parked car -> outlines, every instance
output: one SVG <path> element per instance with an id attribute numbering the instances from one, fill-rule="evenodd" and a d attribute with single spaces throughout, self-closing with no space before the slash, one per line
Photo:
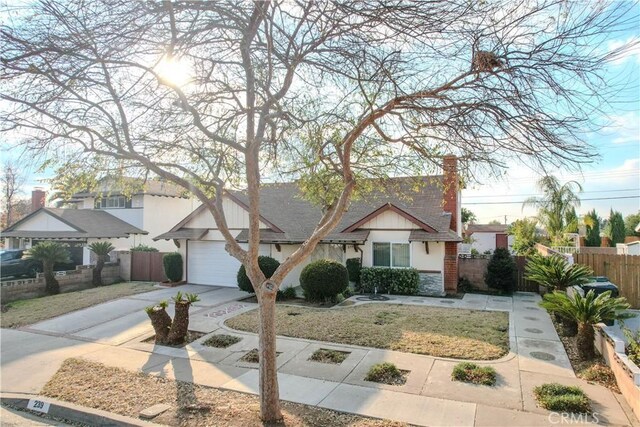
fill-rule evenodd
<path id="1" fill-rule="evenodd" d="M 36 277 L 36 274 L 43 271 L 41 262 L 33 259 L 23 258 L 26 250 L 20 249 L 16 250 L 4 250 L 0 251 L 0 273 L 1 277 L 7 277 L 11 276 L 18 277 L 23 276 L 32 277 Z"/>

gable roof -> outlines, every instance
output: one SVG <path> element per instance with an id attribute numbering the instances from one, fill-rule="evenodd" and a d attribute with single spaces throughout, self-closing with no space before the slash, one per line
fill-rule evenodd
<path id="1" fill-rule="evenodd" d="M 470 224 L 467 226 L 466 233 L 468 235 L 478 232 L 491 233 L 507 233 L 509 226 L 504 224 Z"/>
<path id="2" fill-rule="evenodd" d="M 1 232 L 3 237 L 38 238 L 48 239 L 61 238 L 125 238 L 132 234 L 148 234 L 148 233 L 104 211 L 98 210 L 78 209 L 40 208 Z M 74 229 L 74 231 L 26 230 L 20 230 L 20 226 L 35 216 L 44 214 L 51 216 L 57 220 L 64 223 Z"/>
<path id="3" fill-rule="evenodd" d="M 335 231 L 326 237 L 322 242 L 359 242 L 366 240 L 368 233 L 362 233 L 360 227 L 370 219 L 386 211 L 391 210 L 403 216 L 415 224 L 417 229 L 433 234 L 434 241 L 462 241 L 456 233 L 450 230 L 451 214 L 443 211 L 443 176 L 430 176 L 428 177 L 408 177 L 379 180 L 371 186 L 375 189 L 364 197 L 353 200 Z M 303 198 L 297 183 L 262 184 L 260 196 L 260 207 L 261 221 L 272 229 L 261 231 L 261 239 L 265 242 L 303 242 L 310 236 L 321 218 L 322 214 L 320 207 Z M 162 239 L 181 238 L 189 222 L 183 220 L 169 232 L 156 237 L 155 240 Z M 241 190 L 227 192 L 233 200 L 245 208 L 248 203 L 247 194 Z M 246 232 L 242 231 L 236 238 L 240 241 L 247 240 Z M 421 234 L 420 239 L 427 238 Z"/>

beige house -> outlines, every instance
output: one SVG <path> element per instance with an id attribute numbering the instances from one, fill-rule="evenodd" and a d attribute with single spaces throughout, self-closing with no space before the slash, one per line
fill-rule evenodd
<path id="1" fill-rule="evenodd" d="M 462 239 L 460 235 L 460 197 L 455 157 L 445 158 L 444 175 L 412 178 L 394 178 L 379 182 L 376 191 L 367 195 L 366 200 L 354 200 L 336 230 L 326 237 L 307 260 L 292 271 L 285 279 L 284 286 L 297 286 L 300 273 L 304 266 L 315 259 L 329 258 L 344 262 L 350 258 L 360 258 L 363 266 L 374 266 L 398 268 L 414 267 L 420 272 L 422 293 L 439 295 L 455 291 L 457 284 L 457 245 Z M 225 251 L 225 242 L 212 216 L 204 206 L 200 206 L 168 231 L 155 237 L 155 240 L 174 240 L 185 261 L 186 279 L 189 283 L 236 287 L 236 276 L 240 263 Z M 282 261 L 292 254 L 312 232 L 321 217 L 320 209 L 301 197 L 295 183 L 262 185 L 261 194 L 261 240 L 260 253 Z M 246 244 L 249 224 L 246 193 L 229 191 L 224 195 L 223 206 L 229 227 L 241 244 Z"/>

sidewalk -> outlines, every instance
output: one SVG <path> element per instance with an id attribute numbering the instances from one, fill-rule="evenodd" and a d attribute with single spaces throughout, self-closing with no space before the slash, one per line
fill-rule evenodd
<path id="1" fill-rule="evenodd" d="M 387 303 L 509 311 L 511 352 L 499 360 L 479 363 L 493 366 L 499 374 L 498 384 L 492 388 L 450 381 L 450 372 L 456 361 L 413 354 L 289 338 L 277 338 L 280 391 L 281 399 L 347 412 L 423 425 L 477 426 L 516 425 L 550 425 L 549 412 L 535 406 L 532 388 L 547 381 L 580 385 L 594 402 L 601 424 L 616 425 L 632 425 L 621 402 L 606 388 L 589 384 L 576 378 L 562 345 L 546 312 L 536 306 L 540 296 L 532 294 L 516 294 L 513 298 L 466 294 L 462 300 L 395 296 Z M 2 331 L 2 391 L 19 391 L 36 392 L 68 357 L 80 357 L 108 365 L 213 387 L 257 394 L 258 374 L 256 365 L 239 361 L 240 357 L 257 345 L 257 337 L 253 334 L 230 331 L 222 324 L 228 317 L 253 309 L 257 305 L 235 300 L 244 294 L 232 289 L 215 289 L 189 286 L 182 291 L 201 293 L 202 300 L 193 311 L 190 328 L 209 334 L 180 350 L 140 342 L 153 333 L 147 319 L 140 315 L 141 307 L 163 294 L 164 290 L 138 295 L 77 312 L 31 326 L 28 331 Z M 405 386 L 388 386 L 363 381 L 364 375 L 370 364 L 392 360 L 399 368 L 411 370 Z M 328 348 L 350 352 L 347 358 L 341 365 L 329 365 L 308 361 L 309 355 L 319 348 Z M 201 342 L 214 333 L 226 333 L 243 337 L 242 341 L 226 349 L 204 347 Z M 351 297 L 357 304 L 366 303 Z"/>

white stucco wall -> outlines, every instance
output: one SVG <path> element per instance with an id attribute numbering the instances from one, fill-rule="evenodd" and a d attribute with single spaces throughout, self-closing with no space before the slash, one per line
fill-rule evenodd
<path id="1" fill-rule="evenodd" d="M 411 261 L 411 267 L 424 271 L 443 271 L 444 255 L 444 243 L 438 242 L 429 242 L 429 252 L 427 255 L 424 242 L 411 242 Z M 373 266 L 373 242 L 407 243 L 410 235 L 410 230 L 371 230 L 367 242 L 361 247 L 364 252 L 363 259 L 363 267 L 369 267 Z M 359 253 L 354 252 L 351 247 L 347 257 L 359 257 Z"/>
<path id="2" fill-rule="evenodd" d="M 40 212 L 19 225 L 15 230 L 26 231 L 40 231 L 44 230 L 49 231 L 77 231 L 77 230 L 52 216 L 44 212 Z"/>
<path id="3" fill-rule="evenodd" d="M 122 220 L 136 227 L 144 230 L 144 223 L 143 208 L 110 208 L 108 209 L 99 209 L 108 213 L 113 216 Z"/>
<path id="4" fill-rule="evenodd" d="M 84 198 L 79 206 L 79 208 L 84 209 L 94 209 L 95 205 L 95 199 L 92 197 L 87 197 L 89 198 Z"/>
<path id="5" fill-rule="evenodd" d="M 496 248 L 496 233 L 482 232 L 476 232 L 471 235 L 472 242 L 471 247 L 476 249 L 480 254 L 488 250 L 493 252 Z M 507 240 L 508 249 L 511 250 L 514 242 L 514 236 L 508 235 Z"/>
<path id="6" fill-rule="evenodd" d="M 346 260 L 345 254 L 342 249 L 342 245 L 318 245 L 312 254 L 290 272 L 283 281 L 282 288 L 299 286 L 299 277 L 304 267 L 313 261 L 320 259 L 332 259 L 344 263 Z M 294 253 L 301 245 L 280 245 L 281 252 L 278 252 L 274 245 L 271 245 L 271 256 L 282 263 L 285 259 Z"/>
<path id="7" fill-rule="evenodd" d="M 147 236 L 140 236 L 136 238 L 140 243 L 155 247 L 162 252 L 171 252 L 177 250 L 172 240 L 164 240 L 154 241 L 153 238 L 169 230 L 193 211 L 200 204 L 194 199 L 190 199 L 171 197 L 167 197 L 144 195 L 144 209 L 130 209 L 143 211 L 143 223 L 141 228 L 149 233 Z"/>
<path id="8" fill-rule="evenodd" d="M 227 222 L 227 226 L 232 229 L 249 229 L 249 216 L 247 211 L 242 207 L 231 200 L 227 196 L 223 200 L 223 208 Z M 208 210 L 203 210 L 193 218 L 183 227 L 192 228 L 206 228 L 217 229 L 217 226 L 213 217 Z M 264 224 L 260 223 L 260 228 L 267 228 Z M 166 231 L 172 227 L 169 227 Z"/>

